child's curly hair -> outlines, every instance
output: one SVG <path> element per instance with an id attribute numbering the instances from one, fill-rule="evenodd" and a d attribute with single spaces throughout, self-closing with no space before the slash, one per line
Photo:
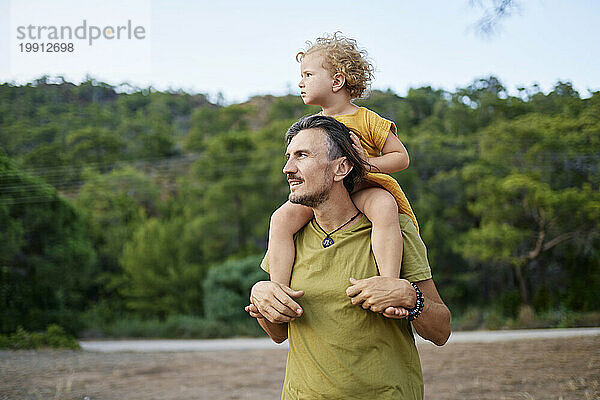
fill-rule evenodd
<path id="1" fill-rule="evenodd" d="M 341 73 L 345 77 L 346 81 L 345 87 L 352 99 L 364 97 L 367 93 L 371 82 L 373 78 L 374 68 L 367 56 L 366 50 L 358 48 L 356 40 L 345 37 L 341 32 L 336 32 L 332 35 L 328 35 L 316 39 L 315 43 L 308 41 L 306 43 L 306 50 L 297 53 L 296 60 L 301 63 L 303 57 L 309 54 L 322 51 L 324 58 L 324 63 L 323 67 L 330 72 L 332 76 L 337 73 Z"/>

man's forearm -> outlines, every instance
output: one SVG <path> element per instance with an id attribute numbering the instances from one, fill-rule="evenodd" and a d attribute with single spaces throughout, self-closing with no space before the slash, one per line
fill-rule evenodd
<path id="1" fill-rule="evenodd" d="M 423 293 L 424 301 L 424 306 L 423 310 L 418 318 L 412 321 L 413 326 L 419 335 L 425 339 L 430 341 L 439 346 L 444 345 L 447 341 L 450 335 L 451 331 L 450 321 L 451 317 L 450 312 L 446 305 L 442 301 L 432 280 L 421 281 L 416 284 Z"/>
<path id="2" fill-rule="evenodd" d="M 386 317 L 395 318 L 404 318 L 397 315 L 385 313 L 388 307 L 400 307 L 408 309 L 414 308 L 417 298 L 414 287 L 408 280 L 388 277 L 375 276 L 357 281 L 350 277 L 351 286 L 347 288 L 346 293 L 351 299 L 352 303 L 369 309 L 374 312 L 382 312 Z M 424 301 L 424 307 L 417 319 L 413 320 L 413 326 L 420 336 L 440 346 L 446 343 L 450 335 L 450 312 L 441 299 L 432 279 L 416 282 L 423 295 Z"/>
<path id="3" fill-rule="evenodd" d="M 281 343 L 285 341 L 288 337 L 288 323 L 274 323 L 270 322 L 264 318 L 258 318 L 258 323 L 274 342 Z"/>
<path id="4" fill-rule="evenodd" d="M 298 303 L 293 300 L 304 296 L 304 291 L 298 290 L 294 290 L 282 284 L 271 281 L 259 281 L 254 284 L 251 290 L 250 297 L 251 304 L 245 308 L 250 314 L 250 315 L 258 319 L 259 324 L 271 338 L 275 343 L 281 343 L 287 339 L 287 332 L 288 322 L 302 315 L 302 309 Z"/>

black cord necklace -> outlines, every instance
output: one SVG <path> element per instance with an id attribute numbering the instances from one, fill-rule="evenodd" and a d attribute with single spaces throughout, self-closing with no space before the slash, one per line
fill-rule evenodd
<path id="1" fill-rule="evenodd" d="M 330 246 L 334 244 L 334 242 L 331 236 L 333 234 L 344 227 L 345 226 L 358 217 L 361 213 L 360 211 L 349 220 L 339 227 L 333 231 L 329 233 L 328 233 L 320 226 L 315 217 L 315 222 L 316 224 L 323 233 L 327 236 L 323 239 L 322 244 L 324 248 L 330 247 Z"/>

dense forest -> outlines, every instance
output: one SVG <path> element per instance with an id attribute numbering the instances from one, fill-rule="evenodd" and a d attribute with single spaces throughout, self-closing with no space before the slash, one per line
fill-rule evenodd
<path id="1" fill-rule="evenodd" d="M 38 332 L 54 322 L 73 334 L 92 336 L 208 337 L 257 334 L 258 328 L 242 311 L 252 283 L 265 277 L 258 265 L 265 250 L 269 216 L 285 200 L 288 192 L 282 172 L 285 130 L 299 117 L 319 110 L 304 105 L 298 96 L 259 96 L 237 105 L 212 104 L 205 95 L 134 88 L 125 84 L 116 87 L 90 79 L 76 86 L 59 78 L 43 77 L 27 85 L 0 84 L 0 333 L 14 333 L 19 327 Z M 492 75 L 452 92 L 426 87 L 410 89 L 404 98 L 391 91 L 373 91 L 368 99 L 357 102 L 394 121 L 411 157 L 411 167 L 395 176 L 407 194 L 417 215 L 438 289 L 452 312 L 456 329 L 586 325 L 600 324 L 600 91 L 582 97 L 568 82 L 560 82 L 547 94 L 534 85 L 512 94 Z"/>

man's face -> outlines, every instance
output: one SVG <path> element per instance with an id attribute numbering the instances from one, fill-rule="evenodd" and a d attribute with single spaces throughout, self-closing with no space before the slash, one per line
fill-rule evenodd
<path id="1" fill-rule="evenodd" d="M 300 94 L 305 104 L 312 105 L 318 105 L 322 106 L 327 103 L 328 98 L 332 93 L 332 86 L 333 80 L 330 73 L 323 66 L 323 57 L 322 52 L 316 52 L 304 56 L 301 62 L 301 79 L 299 83 Z"/>
<path id="2" fill-rule="evenodd" d="M 314 128 L 301 131 L 292 139 L 287 148 L 286 153 L 287 161 L 282 172 L 286 174 L 290 189 L 289 202 L 300 204 L 310 207 L 316 207 L 327 199 L 334 181 L 332 165 L 333 161 L 329 161 L 325 133 L 320 129 Z"/>

